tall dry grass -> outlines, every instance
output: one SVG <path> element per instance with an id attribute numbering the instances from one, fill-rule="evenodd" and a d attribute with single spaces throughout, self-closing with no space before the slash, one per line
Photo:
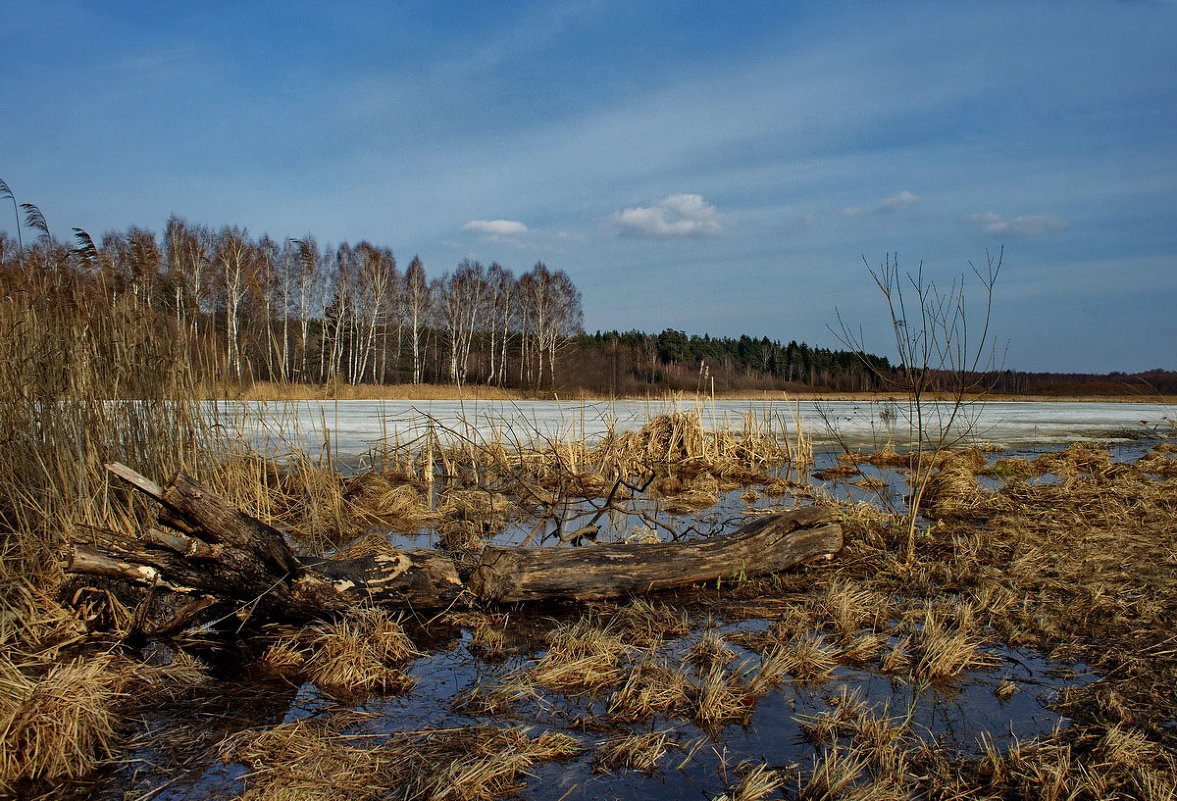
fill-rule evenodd
<path id="1" fill-rule="evenodd" d="M 146 474 L 165 476 L 180 468 L 197 470 L 204 425 L 191 398 L 191 370 L 187 354 L 176 349 L 173 338 L 156 336 L 160 318 L 133 295 L 96 294 L 79 286 L 76 276 L 48 274 L 0 299 L 0 674 L 5 675 L 0 729 L 3 740 L 0 783 L 82 776 L 114 747 L 117 693 L 102 660 L 64 659 L 64 648 L 84 640 L 85 628 L 79 615 L 57 603 L 63 547 L 71 541 L 102 542 L 113 533 L 130 532 L 147 507 L 110 487 L 103 464 L 113 460 L 130 462 Z"/>

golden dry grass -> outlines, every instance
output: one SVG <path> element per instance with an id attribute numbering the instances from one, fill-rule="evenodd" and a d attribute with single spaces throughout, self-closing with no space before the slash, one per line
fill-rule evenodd
<path id="1" fill-rule="evenodd" d="M 397 620 L 387 611 L 357 607 L 335 622 L 318 626 L 309 638 L 310 652 L 306 665 L 308 678 L 324 691 L 347 698 L 366 695 L 375 692 L 398 694 L 409 690 L 415 682 L 399 668 L 419 654 Z"/>
<path id="2" fill-rule="evenodd" d="M 641 733 L 622 734 L 607 738 L 598 743 L 593 760 L 594 770 L 601 772 L 611 772 L 621 769 L 629 769 L 649 774 L 657 770 L 661 761 L 671 748 L 678 746 L 674 730 L 661 730 Z"/>
<path id="3" fill-rule="evenodd" d="M 536 683 L 561 692 L 592 691 L 617 683 L 622 675 L 621 662 L 632 650 L 616 633 L 607 628 L 599 628 L 589 621 L 578 621 L 558 627 L 547 636 L 548 650 L 529 673 Z"/>
<path id="4" fill-rule="evenodd" d="M 357 722 L 345 714 L 318 720 L 303 720 L 234 736 L 222 746 L 224 758 L 242 762 L 252 767 L 242 799 L 374 799 L 394 797 L 448 801 L 482 801 L 512 795 L 520 789 L 519 779 L 537 762 L 559 760 L 575 755 L 581 748 L 577 740 L 561 733 L 546 732 L 534 737 L 525 729 L 504 729 L 486 726 L 380 736 L 378 742 L 349 732 Z"/>
<path id="5" fill-rule="evenodd" d="M 784 779 L 778 770 L 773 769 L 762 763 L 752 764 L 745 763 L 736 768 L 741 778 L 735 787 L 715 799 L 715 801 L 760 801 L 775 793 L 784 783 Z"/>
<path id="6" fill-rule="evenodd" d="M 1171 567 L 1177 560 L 1173 448 L 1162 444 L 1134 466 L 1116 465 L 1105 450 L 1087 444 L 1033 460 L 1002 460 L 989 469 L 979 453 L 936 454 L 924 501 L 930 524 L 911 564 L 898 560 L 894 518 L 879 509 L 843 507 L 848 546 L 838 560 L 803 574 L 742 583 L 731 597 L 794 595 L 762 643 L 759 669 L 731 668 L 718 634 L 692 654 L 696 669 L 664 659 L 658 643 L 690 628 L 683 610 L 648 600 L 615 607 L 606 622 L 572 623 L 552 635 L 549 652 L 530 672 L 469 695 L 473 714 L 501 715 L 520 703 L 544 703 L 543 690 L 597 693 L 618 720 L 645 720 L 655 715 L 708 722 L 739 720 L 766 693 L 786 680 L 821 681 L 839 664 L 869 664 L 919 683 L 958 677 L 996 664 L 990 643 L 1022 645 L 1090 663 L 1106 679 L 1060 695 L 1059 708 L 1077 720 L 1071 729 L 971 761 L 941 757 L 902 737 L 885 711 L 868 713 L 845 700 L 836 732 L 851 746 L 831 745 L 797 784 L 800 797 L 890 798 L 900 793 L 947 796 L 1171 798 L 1173 785 L 1171 710 L 1177 707 L 1172 611 L 1177 605 Z M 179 364 L 151 350 L 150 326 L 137 325 L 127 299 L 85 342 L 75 318 L 12 301 L 0 325 L 0 377 L 5 387 L 0 422 L 9 433 L 0 462 L 0 520 L 5 522 L 0 597 L 1 764 L 5 783 L 83 775 L 118 747 L 118 710 L 134 681 L 145 691 L 180 694 L 204 686 L 208 676 L 200 664 L 179 659 L 167 671 L 111 669 L 104 660 L 77 661 L 71 644 L 103 615 L 117 617 L 117 597 L 90 592 L 73 615 L 53 600 L 56 549 L 65 537 L 88 538 L 137 529 L 149 512 L 145 504 L 109 487 L 101 462 L 135 453 L 137 468 L 161 479 L 179 467 L 192 471 L 247 512 L 287 529 L 306 550 L 355 555 L 382 553 L 388 542 L 368 529 L 442 527 L 455 547 L 473 547 L 519 509 L 545 509 L 568 497 L 604 498 L 617 477 L 643 474 L 653 463 L 668 474 L 656 490 L 664 509 L 690 512 L 714 503 L 720 491 L 762 482 L 769 493 L 799 490 L 784 479 L 768 480 L 763 466 L 806 461 L 804 433 L 752 416 L 709 432 L 698 410 L 655 419 L 642 431 L 608 437 L 594 449 L 579 441 L 518 445 L 500 431 L 483 442 L 442 443 L 436 436 L 414 452 L 389 452 L 390 469 L 345 481 L 332 470 L 297 455 L 281 468 L 234 443 L 210 439 L 219 458 L 210 461 Z M 339 722 L 281 726 L 238 739 L 235 754 L 254 769 L 246 795 L 265 798 L 484 797 L 511 792 L 532 763 L 574 751 L 567 737 L 530 738 L 512 730 L 417 733 L 374 745 Z M 403 666 L 414 650 L 395 620 L 362 614 L 273 645 L 262 660 L 275 675 L 311 680 L 343 697 L 407 689 Z M 471 647 L 487 657 L 502 653 L 505 629 L 490 622 L 475 628 Z M 844 461 L 910 469 L 912 457 L 888 450 Z M 763 797 L 775 775 L 732 787 L 730 797 Z M 164 365 L 155 379 L 116 361 L 116 351 L 136 363 Z M 983 490 L 975 477 L 983 473 L 1011 480 L 997 492 Z M 107 398 L 144 397 L 134 416 Z M 62 371 L 35 354 L 61 351 L 70 368 Z M 1041 487 L 1018 480 L 1047 472 L 1061 480 Z"/>
<path id="7" fill-rule="evenodd" d="M 5 660 L 0 660 L 0 787 L 10 788 L 23 781 L 68 779 L 86 775 L 113 752 L 117 738 L 116 731 L 118 717 L 113 709 L 126 678 L 113 668 L 111 658 L 78 659 L 55 666 L 41 678 L 29 678 Z"/>

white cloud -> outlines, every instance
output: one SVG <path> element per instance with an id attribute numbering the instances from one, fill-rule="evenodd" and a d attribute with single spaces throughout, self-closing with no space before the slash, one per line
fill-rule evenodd
<path id="1" fill-rule="evenodd" d="M 529 229 L 523 222 L 498 219 L 496 220 L 473 220 L 463 225 L 462 230 L 479 233 L 495 235 L 509 235 L 526 233 Z"/>
<path id="2" fill-rule="evenodd" d="M 921 197 L 907 190 L 904 190 L 896 194 L 883 199 L 870 208 L 852 207 L 843 208 L 840 213 L 844 216 L 860 216 L 894 212 L 914 205 L 922 201 Z"/>
<path id="3" fill-rule="evenodd" d="M 648 207 L 631 207 L 615 213 L 607 219 L 619 228 L 622 234 L 644 237 L 659 238 L 714 236 L 722 233 L 722 215 L 699 194 L 674 194 Z"/>
<path id="4" fill-rule="evenodd" d="M 1066 229 L 1068 225 L 1066 221 L 1054 215 L 1036 214 L 1024 215 L 1014 218 L 1008 218 L 993 212 L 975 213 L 963 216 L 962 221 L 982 228 L 985 232 L 993 234 L 1008 234 L 1018 236 L 1035 236 Z"/>

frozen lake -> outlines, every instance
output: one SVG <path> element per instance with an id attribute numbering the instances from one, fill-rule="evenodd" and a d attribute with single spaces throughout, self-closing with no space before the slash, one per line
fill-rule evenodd
<path id="1" fill-rule="evenodd" d="M 891 442 L 899 447 L 913 439 L 907 404 L 881 401 L 752 401 L 746 400 L 692 401 L 378 401 L 355 401 L 221 402 L 210 404 L 229 439 L 241 437 L 263 452 L 277 455 L 301 449 L 313 457 L 329 455 L 338 462 L 356 464 L 381 444 L 406 444 L 432 430 L 444 438 L 459 436 L 481 441 L 501 436 L 504 441 L 526 445 L 546 440 L 601 437 L 612 427 L 615 431 L 637 430 L 652 417 L 676 411 L 698 411 L 706 428 L 742 427 L 747 417 L 794 441 L 800 429 L 818 449 L 837 447 L 839 441 L 856 448 L 876 448 Z M 1170 437 L 1177 433 L 1177 407 L 1168 404 L 1144 403 L 991 401 L 966 407 L 954 422 L 954 430 L 968 442 L 991 444 L 1004 449 L 1029 445 L 1054 445 L 1085 440 L 1114 440 L 1153 436 Z M 952 410 L 947 406 L 926 405 L 930 430 L 938 430 Z"/>

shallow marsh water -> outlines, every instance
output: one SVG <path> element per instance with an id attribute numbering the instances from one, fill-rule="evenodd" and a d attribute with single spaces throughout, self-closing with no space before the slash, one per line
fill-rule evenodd
<path id="1" fill-rule="evenodd" d="M 759 700 L 743 720 L 704 726 L 688 718 L 655 716 L 634 725 L 610 720 L 605 710 L 607 695 L 544 690 L 539 698 L 513 703 L 504 714 L 486 715 L 464 713 L 456 699 L 476 688 L 495 686 L 535 666 L 545 653 L 544 634 L 559 622 L 580 614 L 580 609 L 556 608 L 512 611 L 515 635 L 501 657 L 486 659 L 476 646 L 472 630 L 458 626 L 416 641 L 425 654 L 407 666 L 416 686 L 402 696 L 372 696 L 356 702 L 341 702 L 308 682 L 300 685 L 262 684 L 233 676 L 232 665 L 219 668 L 226 678 L 215 695 L 144 715 L 145 727 L 165 735 L 166 748 L 156 743 L 129 754 L 115 776 L 94 791 L 95 798 L 146 797 L 171 800 L 233 797 L 241 792 L 250 767 L 221 758 L 217 743 L 231 732 L 352 710 L 363 715 L 348 731 L 375 744 L 389 734 L 487 725 L 532 727 L 532 737 L 543 731 L 562 731 L 575 737 L 584 748 L 580 755 L 567 760 L 535 764 L 520 797 L 534 800 L 595 799 L 713 799 L 737 783 L 739 764 L 746 760 L 776 768 L 809 767 L 820 750 L 806 735 L 804 722 L 828 711 L 844 692 L 858 693 L 865 702 L 890 716 L 908 716 L 921 740 L 948 753 L 976 756 L 983 736 L 1000 749 L 1016 741 L 1045 735 L 1068 721 L 1048 707 L 1060 688 L 1080 686 L 1099 678 L 1083 664 L 1053 662 L 1038 653 L 990 642 L 983 647 L 996 665 L 924 687 L 871 667 L 837 666 L 828 680 L 805 682 L 787 680 Z M 764 633 L 771 621 L 695 610 L 690 632 L 661 643 L 658 655 L 679 661 L 710 626 L 723 635 L 735 652 L 728 669 L 751 674 L 759 663 L 760 653 L 740 646 L 741 637 Z M 624 769 L 597 771 L 593 751 L 609 735 L 670 731 L 674 745 L 653 774 Z M 678 531 L 693 525 L 703 534 L 731 530 L 747 512 L 792 504 L 790 496 L 743 498 L 742 489 L 722 493 L 718 505 L 697 514 L 663 516 Z M 870 493 L 843 480 L 815 481 L 818 489 L 845 498 L 858 498 Z M 894 500 L 904 493 L 903 479 L 895 470 L 867 468 L 886 485 L 882 492 Z M 1112 450 L 1115 459 L 1134 461 L 1154 443 L 1123 442 Z M 1036 455 L 1061 449 L 1063 444 L 1045 444 L 990 454 L 990 458 Z M 505 530 L 496 541 L 517 543 L 531 527 L 528 520 Z M 432 545 L 434 534 L 399 535 L 394 544 L 412 546 Z M 836 453 L 823 451 L 814 470 L 836 464 Z M 1006 698 L 997 689 L 1009 681 L 1019 688 Z M 620 525 L 609 536 L 620 537 Z"/>

